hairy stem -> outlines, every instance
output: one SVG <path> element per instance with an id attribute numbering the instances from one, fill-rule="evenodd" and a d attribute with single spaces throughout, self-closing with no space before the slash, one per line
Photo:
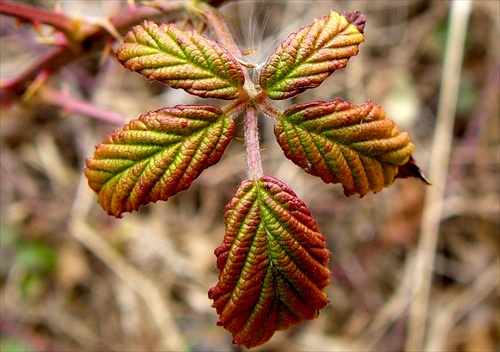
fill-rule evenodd
<path id="1" fill-rule="evenodd" d="M 245 110 L 245 118 L 244 122 L 245 128 L 245 143 L 247 155 L 247 174 L 249 179 L 256 180 L 263 176 L 263 171 L 259 143 L 259 137 L 258 116 L 256 108 L 253 104 L 247 104 Z M 216 40 L 228 50 L 234 57 L 238 59 L 242 57 L 242 53 L 236 44 L 220 12 L 216 9 L 201 2 L 199 5 L 204 17 Z M 254 100 L 258 93 L 255 86 L 251 80 L 246 68 L 242 67 L 245 76 L 244 95 L 246 100 Z"/>
<path id="2" fill-rule="evenodd" d="M 269 117 L 276 119 L 277 119 L 283 114 L 283 110 L 271 102 L 269 100 L 265 94 L 261 93 L 260 93 L 256 96 L 255 101 L 259 110 Z"/>
<path id="3" fill-rule="evenodd" d="M 247 155 L 247 173 L 249 178 L 255 180 L 259 179 L 263 176 L 263 172 L 260 152 L 259 143 L 259 139 L 258 116 L 257 111 L 254 106 L 248 106 L 245 111 L 245 143 Z"/>
<path id="4" fill-rule="evenodd" d="M 205 19 L 207 23 L 212 31 L 212 35 L 217 39 L 219 43 L 227 49 L 235 58 L 239 59 L 242 57 L 242 53 L 236 44 L 220 12 L 216 9 L 201 2 L 199 5 Z"/>

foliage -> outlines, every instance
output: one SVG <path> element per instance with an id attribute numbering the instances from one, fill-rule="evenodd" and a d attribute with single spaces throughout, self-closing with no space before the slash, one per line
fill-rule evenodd
<path id="1" fill-rule="evenodd" d="M 306 90 L 318 87 L 335 71 L 344 68 L 363 42 L 365 16 L 359 12 L 341 13 L 334 11 L 293 33 L 279 45 L 259 72 L 258 85 L 250 80 L 253 65 L 245 62 L 216 8 L 225 1 L 193 1 L 194 17 L 204 23 L 198 28 L 184 29 L 173 23 L 159 25 L 149 20 L 136 25 L 126 35 L 123 43 L 117 51 L 117 58 L 126 68 L 139 73 L 151 81 L 158 81 L 202 98 L 214 98 L 230 101 L 222 108 L 211 105 L 179 105 L 148 112 L 108 135 L 86 162 L 85 174 L 101 205 L 108 214 L 119 217 L 149 203 L 167 199 L 188 188 L 203 171 L 218 162 L 234 135 L 235 118 L 244 115 L 248 178 L 241 182 L 225 210 L 226 233 L 222 245 L 215 250 L 220 281 L 208 292 L 221 324 L 233 334 L 234 343 L 254 347 L 269 341 L 275 331 L 286 329 L 316 317 L 329 301 L 323 291 L 329 283 L 328 252 L 325 239 L 307 207 L 287 185 L 262 171 L 258 138 L 257 111 L 275 120 L 275 136 L 285 155 L 306 172 L 319 177 L 325 182 L 342 184 L 346 195 L 378 192 L 389 186 L 399 177 L 416 177 L 425 180 L 411 155 L 414 148 L 409 136 L 387 117 L 381 107 L 369 101 L 359 107 L 341 100 L 297 104 L 283 111 L 272 101 L 290 98 Z M 60 16 L 58 28 L 68 35 L 71 56 L 96 50 L 78 39 L 95 36 L 94 28 L 82 28 L 75 33 Z M 28 88 L 20 80 L 9 84 L 11 94 L 24 94 Z M 123 29 L 126 25 L 117 19 L 111 24 Z M 209 27 L 212 38 L 203 33 Z"/>
<path id="2" fill-rule="evenodd" d="M 326 267 L 330 253 L 325 247 L 325 240 L 311 214 L 303 202 L 283 182 L 268 176 L 256 180 L 246 180 L 241 183 L 231 201 L 227 204 L 225 213 L 226 225 L 226 235 L 223 243 L 215 252 L 217 259 L 217 266 L 220 271 L 219 283 L 208 292 L 220 317 L 218 324 L 223 326 L 233 333 L 234 343 L 254 347 L 266 342 L 273 335 L 275 330 L 282 330 L 306 320 L 316 318 L 318 311 L 330 302 L 322 290 L 329 284 L 329 271 Z"/>
<path id="3" fill-rule="evenodd" d="M 381 107 L 370 102 L 358 107 L 340 100 L 295 105 L 281 113 L 268 99 L 285 99 L 320 85 L 332 72 L 345 67 L 350 57 L 357 55 L 359 44 L 363 41 L 364 15 L 358 12 L 346 14 L 332 12 L 292 34 L 278 46 L 260 72 L 259 87 L 249 82 L 247 70 L 224 46 L 192 29 L 183 31 L 174 24 L 157 25 L 149 21 L 136 26 L 125 36 L 125 43 L 117 50 L 117 57 L 124 66 L 143 75 L 150 80 L 156 80 L 194 95 L 236 101 L 224 110 L 211 106 L 179 106 L 149 113 L 114 132 L 97 148 L 93 158 L 88 158 L 85 172 L 91 187 L 99 194 L 99 202 L 110 215 L 121 216 L 122 212 L 136 210 L 142 205 L 169 197 L 188 188 L 204 169 L 218 162 L 233 135 L 233 117 L 241 113 L 246 114 L 246 132 L 250 179 L 241 183 L 225 210 L 226 232 L 223 245 L 216 250 L 219 283 L 208 292 L 220 317 L 219 323 L 233 334 L 233 343 L 253 347 L 263 344 L 272 337 L 273 333 L 316 317 L 319 310 L 329 303 L 323 291 L 329 282 L 328 253 L 324 239 L 305 204 L 281 181 L 261 174 L 261 167 L 250 160 L 260 161 L 258 145 L 252 137 L 256 132 L 250 121 L 255 118 L 254 110 L 259 110 L 276 120 L 275 131 L 276 137 L 286 156 L 306 171 L 328 183 L 341 183 L 347 195 L 377 192 L 390 185 L 398 175 L 398 169 L 409 161 L 414 148 L 407 133 L 401 132 L 392 120 L 387 119 Z"/>
<path id="4" fill-rule="evenodd" d="M 98 193 L 100 205 L 111 215 L 120 217 L 122 213 L 137 210 L 139 205 L 160 200 L 166 200 L 171 196 L 190 187 L 191 183 L 203 170 L 219 161 L 234 132 L 234 122 L 226 116 L 219 108 L 212 106 L 179 106 L 150 112 L 131 122 L 121 129 L 108 136 L 105 142 L 97 146 L 94 157 L 88 160 L 85 172 L 91 188 Z"/>

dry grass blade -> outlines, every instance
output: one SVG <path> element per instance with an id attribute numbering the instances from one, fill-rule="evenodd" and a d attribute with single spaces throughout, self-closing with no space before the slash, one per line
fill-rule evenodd
<path id="1" fill-rule="evenodd" d="M 437 351 L 445 349 L 445 344 L 448 334 L 459 319 L 469 312 L 480 302 L 498 287 L 498 282 L 500 271 L 500 259 L 494 260 L 469 287 L 437 310 L 429 314 L 431 323 L 429 327 L 429 333 L 424 348 L 425 351 Z"/>
<path id="2" fill-rule="evenodd" d="M 421 236 L 417 251 L 416 265 L 414 275 L 414 284 L 412 292 L 413 300 L 410 305 L 409 328 L 405 347 L 407 351 L 416 351 L 424 348 L 428 311 L 429 295 L 434 265 L 437 241 L 440 226 L 443 202 L 445 194 L 452 139 L 452 134 L 456 109 L 465 41 L 465 36 L 472 4 L 472 1 L 456 1 L 451 3 L 450 17 L 450 26 L 448 30 L 447 45 L 442 76 L 442 82 L 437 120 L 437 124 L 434 135 L 431 157 L 432 163 L 429 176 L 434 185 L 427 190 L 421 229 Z"/>
<path id="3" fill-rule="evenodd" d="M 120 256 L 87 224 L 83 221 L 77 218 L 73 218 L 70 222 L 71 233 L 85 246 L 97 256 L 143 299 L 150 312 L 151 316 L 163 338 L 159 347 L 160 350 L 175 351 L 180 351 L 185 350 L 185 344 L 181 335 L 172 317 L 170 308 L 163 298 L 158 288 L 146 277 L 129 264 Z"/>

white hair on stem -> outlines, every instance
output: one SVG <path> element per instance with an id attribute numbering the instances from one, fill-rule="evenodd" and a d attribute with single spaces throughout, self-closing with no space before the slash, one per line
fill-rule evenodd
<path id="1" fill-rule="evenodd" d="M 252 72 L 252 79 L 256 82 L 261 69 L 275 50 L 279 43 L 285 39 L 290 30 L 293 26 L 294 21 L 289 22 L 286 26 L 283 26 L 285 18 L 281 17 L 280 22 L 277 26 L 279 30 L 271 34 L 266 36 L 266 31 L 268 28 L 270 19 L 273 15 L 286 13 L 286 11 L 276 11 L 279 5 L 261 2 L 252 4 L 248 18 L 248 23 L 246 32 L 243 27 L 243 49 L 246 53 L 243 60 L 255 66 Z M 241 13 L 247 9 L 245 5 L 240 8 L 240 16 L 248 17 Z"/>

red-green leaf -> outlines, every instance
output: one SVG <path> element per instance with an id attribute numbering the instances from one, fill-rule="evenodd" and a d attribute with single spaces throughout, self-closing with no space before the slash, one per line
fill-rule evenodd
<path id="1" fill-rule="evenodd" d="M 181 31 L 175 24 L 163 24 L 159 25 L 146 21 L 140 25 L 134 27 L 125 37 L 125 43 L 117 50 L 117 58 L 123 65 L 133 71 L 139 72 L 150 80 L 157 80 L 167 84 L 174 88 L 181 88 L 194 95 L 210 98 L 235 99 L 239 94 L 244 82 L 244 76 L 241 67 L 229 52 L 215 41 L 200 34 L 194 30 Z"/>
<path id="2" fill-rule="evenodd" d="M 330 302 L 322 290 L 329 284 L 329 271 L 327 267 L 329 252 L 325 247 L 325 240 L 306 205 L 283 183 L 275 178 L 265 176 L 257 180 L 246 180 L 241 183 L 232 199 L 225 207 L 226 234 L 222 245 L 216 249 L 217 266 L 220 271 L 218 284 L 209 291 L 209 296 L 214 302 L 213 306 L 219 315 L 218 325 L 222 325 L 233 334 L 233 343 L 252 347 L 260 345 L 269 340 L 276 330 L 283 330 L 307 320 L 313 319 L 318 316 L 318 311 Z"/>
<path id="3" fill-rule="evenodd" d="M 188 188 L 203 170 L 219 161 L 234 132 L 234 122 L 224 114 L 219 108 L 211 106 L 179 106 L 150 112 L 133 121 L 109 135 L 103 143 L 98 145 L 93 158 L 87 159 L 85 174 L 89 181 L 89 185 L 98 195 L 99 204 L 111 215 L 120 217 L 122 213 L 136 210 L 142 205 L 160 200 L 166 200 L 171 196 Z"/>
<path id="4" fill-rule="evenodd" d="M 296 105 L 286 110 L 275 126 L 275 135 L 286 156 L 310 174 L 321 177 L 325 183 L 342 183 L 346 196 L 358 193 L 362 196 L 370 191 L 377 192 L 392 184 L 398 173 L 398 168 L 408 162 L 414 149 L 408 133 L 400 131 L 399 127 L 391 120 L 386 118 L 385 113 L 380 106 L 369 101 L 361 106 L 356 106 L 338 99 L 330 102 L 315 102 Z"/>
<path id="5" fill-rule="evenodd" d="M 363 31 L 365 16 L 358 12 L 343 14 L 332 11 L 329 16 L 318 19 L 310 26 L 302 28 L 296 33 L 291 34 L 285 41 L 281 43 L 274 53 L 266 63 L 260 75 L 260 86 L 271 99 L 285 99 L 300 93 L 305 90 L 319 86 L 324 80 L 336 70 L 344 68 L 350 57 L 357 55 L 359 44 L 364 41 Z"/>

